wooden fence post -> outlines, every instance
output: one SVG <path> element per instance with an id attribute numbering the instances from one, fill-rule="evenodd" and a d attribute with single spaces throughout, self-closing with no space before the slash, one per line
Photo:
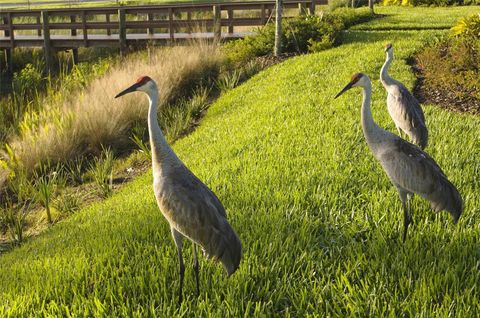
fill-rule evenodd
<path id="1" fill-rule="evenodd" d="M 47 71 L 50 74 L 53 70 L 53 65 L 52 50 L 50 41 L 49 20 L 49 16 L 48 11 L 43 11 L 41 12 L 42 18 L 42 22 L 44 42 L 44 55 Z"/>
<path id="2" fill-rule="evenodd" d="M 110 14 L 106 14 L 106 22 L 109 23 L 110 23 Z M 111 29 L 109 28 L 107 28 L 107 35 L 110 36 L 111 34 Z"/>
<path id="3" fill-rule="evenodd" d="M 221 37 L 221 7 L 218 5 L 214 5 L 213 8 L 213 26 L 214 40 L 216 41 L 220 41 Z"/>
<path id="4" fill-rule="evenodd" d="M 83 32 L 84 46 L 87 47 L 88 47 L 88 33 L 86 23 L 86 12 L 84 9 L 82 12 L 82 24 Z"/>
<path id="5" fill-rule="evenodd" d="M 9 12 L 6 17 L 3 18 L 3 24 L 8 25 L 8 30 L 4 30 L 4 34 L 6 37 L 10 37 L 10 48 L 6 49 L 5 50 L 5 61 L 8 73 L 13 73 L 13 55 L 14 37 L 12 23 L 12 16 L 10 12 Z"/>
<path id="6" fill-rule="evenodd" d="M 5 30 L 4 33 L 5 37 L 10 37 L 10 48 L 5 49 L 5 58 L 7 71 L 10 73 L 13 73 L 13 61 L 14 39 L 14 33 L 12 23 L 12 19 L 11 14 L 12 13 L 8 12 L 6 17 L 3 18 L 3 24 L 8 26 L 8 30 Z"/>
<path id="7" fill-rule="evenodd" d="M 299 16 L 301 16 L 305 14 L 306 12 L 306 3 L 302 2 L 303 3 L 298 3 Z"/>
<path id="8" fill-rule="evenodd" d="M 39 15 L 37 16 L 36 17 L 36 22 L 37 24 L 41 24 L 41 16 Z M 37 35 L 40 36 L 42 35 L 42 30 L 40 29 L 37 30 Z"/>
<path id="9" fill-rule="evenodd" d="M 265 10 L 265 4 L 262 4 L 261 7 L 260 17 L 262 25 L 264 25 L 266 23 Z"/>
<path id="10" fill-rule="evenodd" d="M 127 47 L 126 44 L 126 22 L 125 9 L 120 9 L 118 10 L 119 30 L 119 38 L 120 52 L 121 56 L 125 56 Z"/>
<path id="11" fill-rule="evenodd" d="M 232 9 L 228 9 L 227 13 L 227 17 L 229 24 L 228 29 L 228 33 L 231 34 L 234 32 L 233 20 L 234 16 L 234 11 Z M 263 5 L 262 6 L 263 8 Z"/>
<path id="12" fill-rule="evenodd" d="M 187 13 L 187 17 L 186 21 L 187 25 L 187 33 L 191 34 L 192 30 L 192 16 L 191 11 L 188 11 Z"/>
<path id="13" fill-rule="evenodd" d="M 72 48 L 73 63 L 76 64 L 78 64 L 78 48 Z M 72 28 L 71 30 L 71 34 L 72 36 L 76 36 L 77 34 L 77 30 L 76 28 Z M 70 18 L 71 23 L 76 23 L 76 17 L 75 15 L 71 15 Z"/>
<path id="14" fill-rule="evenodd" d="M 316 3 L 315 0 L 312 0 L 309 4 L 309 14 L 311 15 L 315 15 L 315 7 Z"/>
<path id="15" fill-rule="evenodd" d="M 153 17 L 154 17 L 153 14 L 149 13 L 147 15 L 147 19 L 149 22 L 154 20 Z M 154 33 L 154 28 L 148 28 L 148 32 L 147 30 L 148 35 L 153 35 Z"/>
<path id="16" fill-rule="evenodd" d="M 173 17 L 173 10 L 170 6 L 170 8 L 168 8 L 168 16 L 169 32 L 170 42 L 172 43 L 174 39 L 174 34 Z"/>

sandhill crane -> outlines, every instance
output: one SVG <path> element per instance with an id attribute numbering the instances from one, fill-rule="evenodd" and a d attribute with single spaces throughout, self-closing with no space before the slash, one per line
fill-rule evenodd
<path id="1" fill-rule="evenodd" d="M 368 145 L 374 156 L 378 160 L 398 192 L 401 200 L 404 214 L 404 222 L 403 243 L 406 239 L 408 227 L 411 221 L 409 197 L 415 193 L 430 201 L 432 209 L 436 212 L 443 210 L 449 211 L 456 224 L 463 210 L 463 205 L 461 197 L 458 191 L 447 178 L 441 169 L 433 159 L 421 149 L 394 134 L 379 127 L 374 121 L 370 110 L 371 96 L 371 82 L 368 76 L 362 73 L 353 74 L 352 80 L 334 97 L 337 98 L 352 87 L 363 87 L 363 101 L 361 111 L 361 121 L 364 135 Z"/>
<path id="2" fill-rule="evenodd" d="M 381 69 L 380 75 L 380 79 L 388 94 L 387 97 L 387 105 L 388 111 L 395 124 L 399 134 L 402 137 L 401 131 L 405 132 L 413 143 L 417 145 L 422 149 L 426 148 L 428 141 L 428 132 L 423 111 L 418 101 L 408 90 L 403 84 L 396 80 L 391 78 L 388 74 L 388 69 L 393 59 L 393 44 L 388 44 L 385 48 L 386 56 L 386 60 Z"/>
<path id="3" fill-rule="evenodd" d="M 206 255 L 220 261 L 229 276 L 235 272 L 239 265 L 242 254 L 242 247 L 239 238 L 227 221 L 225 209 L 215 194 L 188 169 L 176 155 L 165 139 L 157 120 L 157 111 L 158 89 L 156 83 L 146 75 L 138 79 L 136 83 L 115 96 L 116 98 L 131 92 L 140 91 L 147 94 L 149 101 L 148 125 L 150 142 L 152 153 L 153 187 L 158 206 L 170 225 L 172 235 L 177 248 L 180 275 L 179 302 L 182 302 L 182 293 L 184 274 L 184 266 L 182 254 L 182 243 L 184 236 L 192 241 L 197 294 L 199 294 L 199 268 L 196 248 L 197 244 L 201 247 Z"/>

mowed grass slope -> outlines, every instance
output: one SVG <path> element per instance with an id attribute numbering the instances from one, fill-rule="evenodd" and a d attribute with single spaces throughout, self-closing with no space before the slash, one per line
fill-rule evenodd
<path id="1" fill-rule="evenodd" d="M 403 30 L 410 29 L 414 30 L 429 29 L 448 29 L 456 23 L 460 17 L 466 16 L 471 14 L 480 13 L 480 6 L 461 6 L 439 7 L 422 7 L 376 6 L 375 13 L 386 16 L 379 20 L 375 20 L 354 26 L 350 29 L 359 30 Z"/>
<path id="2" fill-rule="evenodd" d="M 176 252 L 167 223 L 155 206 L 150 173 L 136 180 L 110 199 L 80 212 L 14 251 L 0 256 L 0 316 L 52 315 L 145 317 L 198 316 L 236 317 L 243 316 L 391 316 L 428 317 L 467 316 L 480 309 L 478 286 L 480 282 L 479 208 L 480 164 L 479 117 L 448 112 L 432 106 L 424 106 L 430 132 L 430 144 L 427 149 L 462 193 L 466 208 L 458 224 L 453 226 L 450 216 L 444 211 L 436 217 L 425 201 L 416 198 L 412 204 L 414 221 L 406 244 L 401 243 L 402 215 L 397 193 L 367 148 L 360 126 L 361 91 L 356 89 L 333 101 L 333 96 L 348 82 L 353 72 L 364 71 L 374 80 L 373 115 L 380 125 L 393 131 L 394 127 L 385 107 L 385 93 L 378 80 L 378 73 L 384 60 L 383 44 L 394 42 L 396 59 L 391 68 L 391 74 L 412 88 L 414 78 L 404 60 L 439 31 L 409 31 L 405 32 L 349 32 L 344 46 L 316 54 L 294 58 L 267 70 L 222 97 L 212 106 L 202 124 L 194 133 L 176 143 L 175 150 L 190 168 L 215 191 L 226 207 L 230 222 L 240 235 L 244 248 L 244 257 L 239 269 L 231 278 L 225 279 L 221 267 L 201 258 L 201 296 L 196 299 L 190 245 L 185 243 L 186 273 L 184 290 L 186 298 L 180 307 L 176 304 L 178 283 Z M 138 98 L 147 106 L 146 97 Z"/>

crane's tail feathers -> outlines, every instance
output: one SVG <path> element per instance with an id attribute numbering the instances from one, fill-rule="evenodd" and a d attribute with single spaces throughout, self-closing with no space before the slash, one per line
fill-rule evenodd
<path id="1" fill-rule="evenodd" d="M 437 191 L 435 195 L 431 201 L 431 206 L 434 211 L 439 212 L 443 210 L 449 211 L 455 223 L 457 223 L 463 211 L 463 201 L 460 194 L 453 184 L 445 178 L 442 178 L 441 183 L 441 187 L 440 191 Z"/>

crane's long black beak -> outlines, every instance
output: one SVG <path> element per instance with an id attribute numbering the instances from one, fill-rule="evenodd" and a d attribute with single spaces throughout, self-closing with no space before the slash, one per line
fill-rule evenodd
<path id="1" fill-rule="evenodd" d="M 137 83 L 134 84 L 128 88 L 119 93 L 114 97 L 117 98 L 126 94 L 136 91 L 138 87 L 140 87 L 141 86 Z"/>
<path id="2" fill-rule="evenodd" d="M 335 99 L 351 88 L 352 88 L 352 87 L 354 83 L 352 82 L 348 83 L 334 98 Z"/>

